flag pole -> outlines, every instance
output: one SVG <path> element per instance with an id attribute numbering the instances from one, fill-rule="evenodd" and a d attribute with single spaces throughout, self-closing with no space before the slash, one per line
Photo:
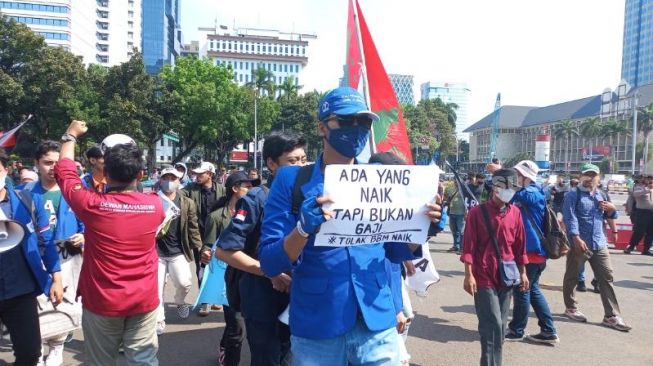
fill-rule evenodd
<path id="1" fill-rule="evenodd" d="M 357 36 L 357 41 L 362 63 L 361 68 L 361 81 L 363 84 L 363 92 L 366 103 L 369 109 L 371 110 L 371 100 L 369 90 L 369 85 L 367 75 L 365 54 L 362 41 L 359 17 L 358 12 L 358 0 L 351 0 L 351 5 L 352 5 L 354 21 L 356 26 Z M 370 130 L 369 144 L 370 146 L 370 154 L 376 153 L 376 148 L 374 136 L 374 131 L 373 126 Z"/>

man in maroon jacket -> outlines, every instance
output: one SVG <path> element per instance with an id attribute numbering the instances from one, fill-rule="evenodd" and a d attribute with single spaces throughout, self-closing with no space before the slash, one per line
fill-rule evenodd
<path id="1" fill-rule="evenodd" d="M 63 196 L 79 219 L 86 224 L 84 258 L 80 277 L 78 294 L 82 296 L 84 309 L 82 322 L 87 356 L 92 365 L 115 365 L 121 341 L 129 364 L 158 365 L 157 356 L 156 315 L 159 302 L 157 288 L 157 269 L 158 257 L 155 245 L 155 233 L 165 217 L 161 199 L 155 194 L 144 194 L 135 190 L 142 175 L 142 152 L 134 143 L 108 146 L 104 152 L 105 165 L 104 169 L 108 187 L 106 194 L 84 188 L 76 170 L 74 159 L 75 141 L 88 130 L 84 122 L 73 121 L 62 138 L 63 142 L 59 161 L 55 169 L 55 176 Z"/>
<path id="2" fill-rule="evenodd" d="M 500 169 L 494 172 L 492 179 L 493 184 L 492 193 L 487 202 L 470 210 L 468 215 L 464 234 L 461 261 L 465 263 L 464 289 L 473 296 L 477 315 L 479 322 L 478 328 L 481 339 L 481 365 L 501 365 L 502 355 L 502 347 L 511 297 L 512 289 L 504 286 L 499 274 L 499 264 L 491 233 L 484 219 L 482 209 L 486 210 L 498 242 L 499 250 L 504 261 L 515 261 L 519 269 L 521 280 L 521 290 L 526 291 L 530 286 L 525 270 L 525 265 L 528 261 L 525 249 L 525 233 L 519 207 L 508 204 L 516 192 L 516 172 L 512 169 Z"/>

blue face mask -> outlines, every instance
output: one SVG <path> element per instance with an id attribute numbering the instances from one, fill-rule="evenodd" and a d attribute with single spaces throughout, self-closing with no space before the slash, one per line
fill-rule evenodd
<path id="1" fill-rule="evenodd" d="M 346 157 L 350 158 L 354 158 L 360 154 L 364 149 L 369 139 L 370 129 L 365 127 L 359 126 L 343 127 L 336 129 L 332 129 L 327 126 L 330 132 L 329 133 L 328 142 L 337 152 Z"/>

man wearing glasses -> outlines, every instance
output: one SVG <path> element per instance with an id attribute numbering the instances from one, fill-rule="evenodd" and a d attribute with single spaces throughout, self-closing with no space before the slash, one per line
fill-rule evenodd
<path id="1" fill-rule="evenodd" d="M 386 253 L 382 243 L 352 247 L 318 247 L 314 245 L 315 236 L 322 223 L 332 218 L 331 212 L 320 207 L 330 199 L 323 196 L 325 166 L 331 164 L 354 164 L 358 155 L 363 151 L 368 140 L 372 123 L 380 118 L 369 110 L 362 96 L 352 88 L 342 87 L 330 91 L 319 104 L 317 131 L 323 142 L 323 153 L 310 168 L 288 167 L 280 170 L 276 175 L 265 206 L 259 257 L 263 273 L 270 278 L 292 270 L 293 278 L 291 289 L 290 313 L 291 345 L 294 365 L 398 364 L 398 338 L 396 332 L 396 314 L 385 268 Z M 394 244 L 398 247 L 391 255 L 393 261 L 415 258 L 408 245 Z M 430 204 L 428 214 L 433 221 L 439 221 L 441 214 L 440 205 Z M 294 184 L 300 184 L 303 203 L 295 209 Z M 298 182 L 298 176 L 304 178 L 307 172 L 306 182 Z"/>

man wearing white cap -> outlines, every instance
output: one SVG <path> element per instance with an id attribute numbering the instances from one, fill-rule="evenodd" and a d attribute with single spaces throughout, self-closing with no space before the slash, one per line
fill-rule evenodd
<path id="1" fill-rule="evenodd" d="M 511 341 L 523 340 L 528 319 L 529 307 L 532 306 L 538 319 L 541 333 L 527 336 L 528 341 L 551 344 L 559 343 L 551 312 L 546 299 L 539 287 L 539 279 L 546 266 L 547 255 L 542 245 L 541 239 L 544 227 L 544 215 L 546 207 L 545 196 L 540 186 L 535 182 L 539 168 L 532 160 L 522 160 L 514 166 L 519 184 L 522 188 L 515 195 L 512 202 L 521 209 L 523 224 L 525 232 L 526 252 L 529 263 L 525 265 L 526 273 L 530 283 L 530 288 L 526 291 L 513 290 L 513 316 L 504 339 Z"/>
<path id="2" fill-rule="evenodd" d="M 175 288 L 175 303 L 177 307 L 177 313 L 180 318 L 185 319 L 189 316 L 190 307 L 185 301 L 186 296 L 189 292 L 192 285 L 192 273 L 188 264 L 193 260 L 193 251 L 201 248 L 202 243 L 197 218 L 197 210 L 194 202 L 189 198 L 182 195 L 178 191 L 181 187 L 181 180 L 183 173 L 173 168 L 166 168 L 161 173 L 159 189 L 180 210 L 180 214 L 169 222 L 157 237 L 157 251 L 159 255 L 158 268 L 158 283 L 159 305 L 157 317 L 157 334 L 162 334 L 165 328 L 165 316 L 163 296 L 166 276 L 168 274 Z"/>
<path id="3" fill-rule="evenodd" d="M 225 190 L 223 185 L 218 183 L 213 180 L 216 171 L 214 165 L 209 162 L 202 162 L 199 167 L 192 170 L 195 175 L 195 182 L 188 184 L 182 192 L 185 196 L 190 198 L 195 203 L 199 226 L 200 234 L 204 235 L 206 221 L 210 214 L 214 205 L 221 197 L 225 195 Z M 193 250 L 194 258 L 199 285 L 201 286 L 201 273 L 200 271 L 202 267 L 200 249 Z M 204 317 L 209 314 L 209 306 L 202 304 L 199 314 Z M 205 242 L 204 237 L 202 237 L 202 242 Z"/>

